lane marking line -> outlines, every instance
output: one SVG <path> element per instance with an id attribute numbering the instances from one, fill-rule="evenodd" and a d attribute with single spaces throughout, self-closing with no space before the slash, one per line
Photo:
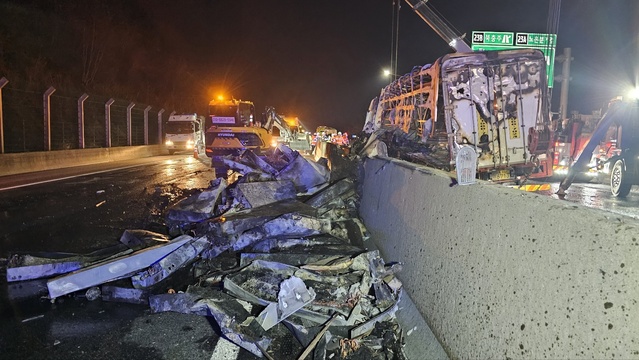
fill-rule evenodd
<path id="1" fill-rule="evenodd" d="M 0 188 L 0 191 L 16 189 L 18 188 L 36 185 L 65 180 L 71 179 L 79 177 L 88 176 L 107 172 L 121 170 L 141 166 L 149 164 L 136 164 L 138 165 L 133 165 L 122 167 L 92 172 L 69 176 L 58 178 L 46 180 L 23 184 Z"/>

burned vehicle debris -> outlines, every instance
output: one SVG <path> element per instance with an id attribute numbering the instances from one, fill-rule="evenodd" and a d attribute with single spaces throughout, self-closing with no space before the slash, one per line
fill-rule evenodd
<path id="1" fill-rule="evenodd" d="M 272 359 L 403 359 L 403 332 L 395 316 L 403 290 L 395 274 L 403 268 L 401 263 L 385 263 L 377 250 L 366 249 L 367 231 L 358 214 L 359 196 L 354 175 L 358 158 L 334 151 L 332 160 L 315 162 L 284 146 L 280 145 L 265 157 L 258 157 L 248 150 L 236 156 L 224 158 L 225 164 L 236 173 L 235 180 L 218 178 L 211 181 L 210 186 L 170 205 L 164 212 L 167 235 L 144 230 L 126 230 L 116 245 L 86 254 L 49 253 L 35 254 L 14 254 L 7 259 L 7 280 L 10 284 L 33 283 L 30 290 L 12 290 L 16 297 L 45 296 L 53 303 L 68 297 L 80 297 L 89 301 L 120 302 L 148 306 L 153 314 L 168 312 L 203 316 L 216 324 L 206 336 L 212 336 L 214 332 L 257 357 Z"/>

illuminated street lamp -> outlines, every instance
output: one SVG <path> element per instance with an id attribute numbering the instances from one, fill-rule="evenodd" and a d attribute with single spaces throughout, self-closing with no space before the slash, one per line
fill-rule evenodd
<path id="1" fill-rule="evenodd" d="M 389 70 L 387 69 L 383 69 L 383 76 L 387 78 L 393 77 L 391 78 L 394 80 L 399 77 L 398 75 L 393 73 Z"/>

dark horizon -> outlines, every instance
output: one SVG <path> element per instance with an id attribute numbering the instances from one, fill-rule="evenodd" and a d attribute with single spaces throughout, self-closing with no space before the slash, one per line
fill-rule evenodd
<path id="1" fill-rule="evenodd" d="M 108 3 L 124 17 L 108 19 L 109 23 L 118 27 L 119 47 L 107 55 L 113 67 L 119 62 L 122 69 L 113 76 L 102 68 L 95 81 L 118 79 L 117 86 L 125 86 L 129 75 L 159 97 L 168 97 L 167 89 L 173 89 L 172 98 L 189 98 L 196 108 L 186 112 L 204 112 L 209 100 L 220 94 L 254 102 L 259 112 L 269 105 L 286 116 L 297 116 L 311 128 L 325 124 L 351 133 L 361 130 L 369 103 L 389 81 L 382 76 L 382 69 L 390 67 L 392 34 L 393 0 L 368 0 L 305 2 L 290 0 L 267 2 L 254 0 L 234 1 L 187 0 L 179 3 L 138 0 Z M 622 94 L 631 84 L 636 84 L 639 28 L 633 21 L 639 17 L 639 2 L 632 0 L 599 1 L 591 0 L 565 0 L 561 6 L 556 54 L 560 55 L 565 47 L 571 47 L 573 57 L 568 109 L 586 113 L 601 108 L 613 97 Z M 547 28 L 549 1 L 529 0 L 498 0 L 469 2 L 462 0 L 432 0 L 427 3 L 469 40 L 473 30 L 545 33 Z M 445 42 L 402 1 L 399 19 L 397 74 L 405 74 L 415 66 L 427 64 L 452 51 Z M 31 0 L 12 3 L 26 7 L 47 4 L 53 12 L 59 7 L 73 6 L 55 1 Z M 89 14 L 99 21 L 112 13 L 96 6 Z M 554 83 L 552 111 L 557 111 L 560 83 Z M 53 59 L 57 55 L 44 52 L 30 55 Z M 555 75 L 561 74 L 561 63 L 555 65 Z M 77 47 L 68 46 L 64 52 L 80 51 Z M 12 52 L 10 43 L 3 53 Z M 129 37 L 121 36 L 122 31 L 128 31 Z"/>

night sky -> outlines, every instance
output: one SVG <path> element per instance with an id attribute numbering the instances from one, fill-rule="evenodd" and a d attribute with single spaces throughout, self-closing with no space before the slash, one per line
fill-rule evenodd
<path id="1" fill-rule="evenodd" d="M 298 0 L 244 1 L 195 1 L 165 6 L 155 1 L 152 11 L 164 22 L 171 15 L 176 38 L 170 40 L 182 43 L 184 54 L 193 68 L 193 76 L 199 87 L 212 97 L 219 93 L 254 101 L 259 109 L 271 105 L 284 115 L 296 115 L 310 127 L 325 124 L 349 131 L 360 130 L 370 101 L 388 81 L 380 73 L 390 65 L 392 30 L 392 0 L 332 0 L 312 1 Z M 571 47 L 574 60 L 572 64 L 569 109 L 588 113 L 605 105 L 607 101 L 635 81 L 638 65 L 639 0 L 563 0 L 560 14 L 557 54 L 565 47 Z M 469 39 L 472 30 L 547 32 L 549 2 L 542 0 L 432 0 L 428 3 L 445 17 L 448 22 Z M 413 66 L 426 64 L 451 51 L 444 41 L 414 13 L 408 4 L 402 1 L 399 19 L 398 75 L 409 72 Z M 558 96 L 560 85 L 555 83 L 553 110 L 558 111 Z M 556 64 L 557 74 L 562 64 Z"/>
<path id="2" fill-rule="evenodd" d="M 180 65 L 166 71 L 177 71 L 179 76 L 192 82 L 193 97 L 202 98 L 203 109 L 208 100 L 220 94 L 254 102 L 259 111 L 271 105 L 281 114 L 299 117 L 311 130 L 319 125 L 329 125 L 344 131 L 357 132 L 362 128 L 368 104 L 388 82 L 381 70 L 390 66 L 391 53 L 393 0 L 185 0 L 181 1 L 157 0 L 137 0 L 143 19 L 157 30 L 153 51 L 159 54 L 178 54 Z M 564 47 L 571 47 L 573 55 L 569 104 L 569 109 L 588 113 L 605 105 L 610 98 L 621 93 L 636 80 L 638 66 L 639 0 L 563 0 L 560 15 L 557 54 L 561 54 Z M 472 30 L 546 33 L 549 8 L 549 0 L 430 0 L 429 5 L 434 8 L 469 41 Z M 428 64 L 453 50 L 401 0 L 397 74 L 409 72 L 413 66 Z M 553 92 L 553 111 L 557 111 L 560 84 L 556 83 Z M 557 74 L 561 71 L 561 64 L 556 64 Z"/>

